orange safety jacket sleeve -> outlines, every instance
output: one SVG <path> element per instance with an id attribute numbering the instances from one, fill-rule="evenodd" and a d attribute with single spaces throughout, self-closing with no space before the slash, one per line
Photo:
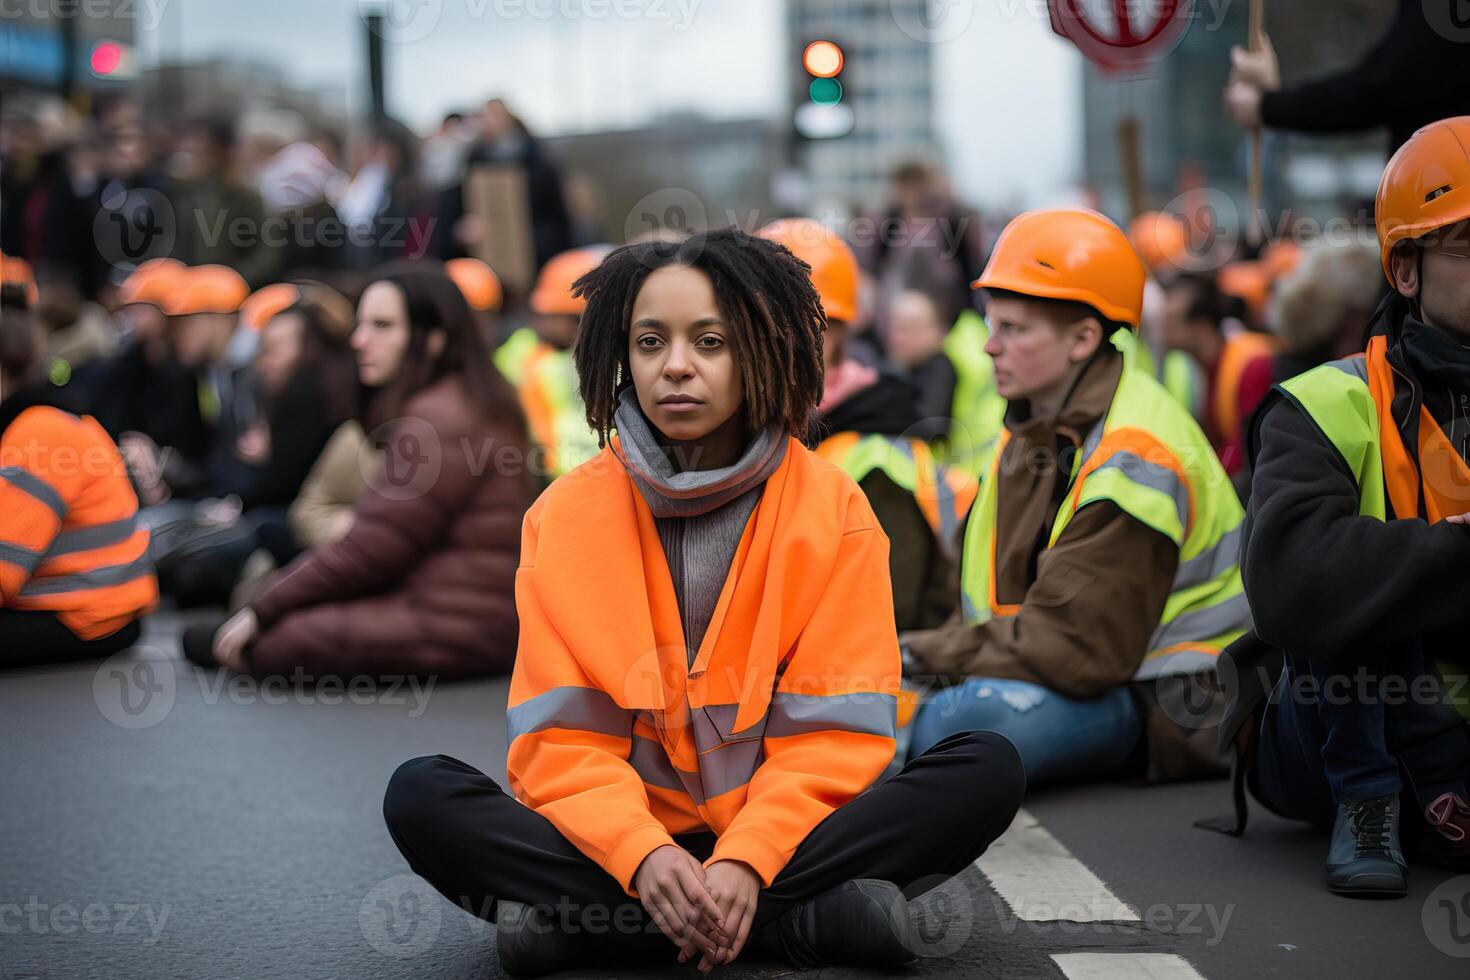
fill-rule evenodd
<path id="1" fill-rule="evenodd" d="M 831 576 L 775 686 L 763 738 L 764 759 L 749 783 L 747 799 L 718 840 L 706 867 L 722 860 L 738 860 L 750 866 L 768 888 L 809 833 L 830 814 L 869 787 L 892 761 L 895 751 L 896 703 L 902 671 L 893 617 L 887 538 L 869 517 L 869 523 L 845 531 Z"/>
<path id="2" fill-rule="evenodd" d="M 1017 615 L 967 625 L 959 612 L 940 629 L 904 633 L 903 642 L 927 672 L 955 680 L 970 676 L 1027 681 L 1075 698 L 1094 698 L 1130 680 L 1139 668 L 1170 593 L 1178 565 L 1178 549 L 1168 538 L 1132 518 L 1110 502 L 1099 500 L 1080 509 L 1054 545 L 1039 555 L 1035 579 L 1026 592 Z M 983 556 L 966 555 L 965 560 L 983 560 Z"/>
<path id="3" fill-rule="evenodd" d="M 19 466 L 0 466 L 0 607 L 11 606 L 61 530 L 67 508 L 61 493 L 47 481 L 30 470 Z"/>
<path id="4" fill-rule="evenodd" d="M 675 844 L 670 834 L 652 813 L 643 780 L 627 760 L 632 746 L 633 713 L 594 685 L 544 613 L 541 592 L 556 585 L 538 578 L 535 563 L 541 506 L 534 504 L 523 521 L 521 564 L 516 576 L 516 601 L 520 622 L 520 641 L 509 692 L 507 773 L 516 797 L 548 820 L 579 850 L 607 870 L 633 898 L 633 877 L 646 856 L 660 846 Z"/>

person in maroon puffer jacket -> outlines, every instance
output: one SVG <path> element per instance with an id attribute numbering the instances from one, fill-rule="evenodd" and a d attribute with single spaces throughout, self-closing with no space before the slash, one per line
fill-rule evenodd
<path id="1" fill-rule="evenodd" d="M 385 451 L 357 505 L 354 525 L 341 541 L 310 551 L 279 573 L 260 596 L 218 628 L 185 632 L 185 654 L 194 662 L 258 674 L 290 674 L 299 667 L 307 676 L 405 673 L 449 677 L 508 672 L 514 659 L 518 632 L 514 595 L 521 520 L 533 496 L 533 480 L 526 466 L 527 432 L 514 390 L 494 368 L 462 295 L 442 272 L 386 266 L 363 292 L 351 341 L 367 396 L 363 420 L 372 442 Z"/>

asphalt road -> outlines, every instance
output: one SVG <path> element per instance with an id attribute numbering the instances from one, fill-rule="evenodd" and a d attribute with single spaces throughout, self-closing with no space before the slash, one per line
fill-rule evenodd
<path id="1" fill-rule="evenodd" d="M 504 680 L 328 689 L 290 683 L 269 686 L 192 667 L 178 655 L 179 617 L 166 614 L 153 618 L 142 646 L 119 661 L 0 673 L 0 978 L 499 977 L 493 929 L 437 896 L 409 872 L 381 824 L 381 792 L 396 765 L 412 756 L 446 752 L 504 779 Z M 1325 839 L 1254 809 L 1249 836 L 1239 841 L 1191 827 L 1192 820 L 1228 809 L 1227 787 L 1213 783 L 1159 787 L 1081 786 L 1035 794 L 1026 805 L 1042 847 L 1135 913 L 1115 921 L 1077 921 L 1066 900 L 1045 904 L 1045 874 L 1024 859 L 1006 887 L 976 868 L 915 909 L 932 955 L 904 974 L 931 977 L 1374 977 L 1470 977 L 1470 877 L 1416 867 L 1406 900 L 1366 902 L 1333 897 L 1320 884 Z M 739 963 L 722 971 L 732 977 L 793 976 L 790 967 Z M 691 975 L 677 966 L 650 976 Z M 806 973 L 866 976 L 836 969 Z"/>

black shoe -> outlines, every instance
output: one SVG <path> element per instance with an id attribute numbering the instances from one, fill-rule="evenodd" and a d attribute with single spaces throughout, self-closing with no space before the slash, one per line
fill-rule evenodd
<path id="1" fill-rule="evenodd" d="M 898 886 L 878 879 L 855 879 L 788 910 L 761 930 L 760 948 L 777 953 L 795 966 L 847 965 L 881 967 L 909 965 L 917 960 L 917 939 L 909 915 L 908 903 Z"/>
<path id="2" fill-rule="evenodd" d="M 1399 840 L 1399 800 L 1395 794 L 1368 800 L 1340 802 L 1334 825 L 1327 867 L 1327 884 L 1330 890 L 1340 895 L 1370 897 L 1398 897 L 1407 894 L 1406 866 Z"/>
<path id="3" fill-rule="evenodd" d="M 214 638 L 223 621 L 212 621 L 199 623 L 186 627 L 182 635 L 181 642 L 183 655 L 188 661 L 201 667 L 213 669 L 220 668 L 221 664 L 215 658 L 213 652 Z"/>
<path id="4" fill-rule="evenodd" d="M 587 950 L 557 927 L 549 908 L 529 906 L 501 899 L 496 910 L 496 941 L 500 964 L 504 971 L 514 977 L 537 977 L 570 969 L 595 965 L 588 961 Z"/>

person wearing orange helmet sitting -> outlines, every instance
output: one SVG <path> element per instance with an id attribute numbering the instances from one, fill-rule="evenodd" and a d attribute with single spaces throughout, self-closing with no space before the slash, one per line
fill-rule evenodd
<path id="1" fill-rule="evenodd" d="M 1470 862 L 1470 734 L 1436 661 L 1464 661 L 1464 632 L 1470 625 L 1470 299 L 1470 115 L 1425 126 L 1400 148 L 1383 173 L 1375 209 L 1382 268 L 1393 290 L 1377 308 L 1366 353 L 1324 364 L 1275 387 L 1257 415 L 1251 441 L 1253 484 L 1241 562 L 1257 631 L 1228 652 L 1235 684 L 1222 733 L 1227 741 L 1242 733 L 1240 772 L 1253 793 L 1273 811 L 1332 831 L 1326 878 L 1331 891 L 1351 895 L 1403 895 L 1407 891 L 1405 853 L 1460 867 Z M 1244 829 L 1243 789 L 1238 795 L 1237 829 Z"/>
<path id="2" fill-rule="evenodd" d="M 532 469 L 553 480 L 598 454 L 597 438 L 588 424 L 579 394 L 572 351 L 587 300 L 573 293 L 573 283 L 598 266 L 609 250 L 601 246 L 589 246 L 557 254 L 542 268 L 528 303 L 535 319 L 529 338 L 524 328 L 512 335 L 496 353 L 496 365 L 517 387 L 533 440 L 543 459 L 533 461 Z"/>
<path id="3" fill-rule="evenodd" d="M 1236 558 L 1242 512 L 1237 498 L 1199 426 L 1182 406 L 1134 360 L 1146 270 L 1122 231 L 1096 211 L 1044 210 L 1021 215 L 1005 229 L 976 288 L 985 289 L 996 385 L 1007 402 L 1002 438 L 967 522 L 961 557 L 961 612 L 940 629 L 902 634 L 911 674 L 955 683 L 929 696 L 914 721 L 913 751 L 920 752 L 958 729 L 994 730 L 1016 743 L 1030 782 L 1129 774 L 1161 779 L 1223 772 L 1222 757 L 1192 722 L 1191 703 L 1208 703 L 1216 655 L 1251 622 Z"/>
<path id="4" fill-rule="evenodd" d="M 840 467 L 859 484 L 890 540 L 890 564 L 897 626 L 901 630 L 937 627 L 947 618 L 957 603 L 950 587 L 960 526 L 979 488 L 974 478 L 940 465 L 920 434 L 925 432 L 915 389 L 907 379 L 876 369 L 847 356 L 848 330 L 858 311 L 859 265 L 845 241 L 813 219 L 782 219 L 765 226 L 758 235 L 781 244 L 808 266 L 827 320 L 823 335 L 824 389 L 813 430 L 817 454 Z"/>
<path id="5" fill-rule="evenodd" d="M 130 648 L 140 638 L 139 620 L 156 605 L 158 590 L 149 556 L 149 532 L 137 523 L 138 502 L 115 444 L 94 418 L 74 411 L 69 393 L 47 382 L 40 371 L 44 340 L 39 325 L 27 312 L 13 308 L 0 309 L 0 669 L 105 656 Z"/>

